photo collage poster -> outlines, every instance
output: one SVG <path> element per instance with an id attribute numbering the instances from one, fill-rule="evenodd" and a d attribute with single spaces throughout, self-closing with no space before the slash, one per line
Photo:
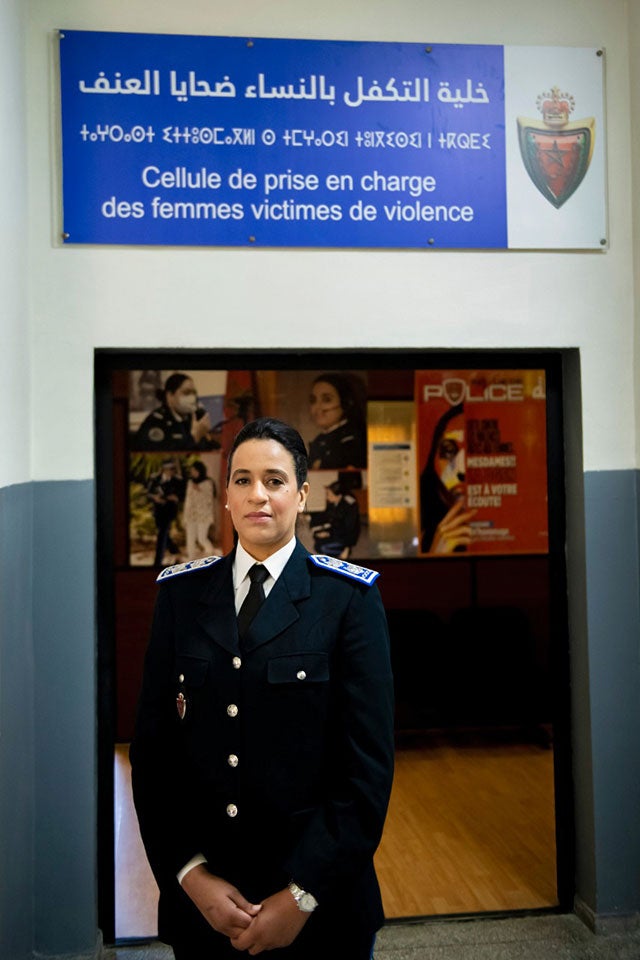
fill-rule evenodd
<path id="1" fill-rule="evenodd" d="M 368 371 L 320 370 L 156 370 L 132 370 L 129 376 L 128 450 L 129 458 L 129 565 L 160 567 L 228 552 L 234 544 L 233 530 L 224 507 L 228 455 L 235 436 L 245 423 L 258 416 L 273 416 L 296 427 L 308 448 L 310 495 L 296 533 L 308 551 L 357 562 L 365 558 L 543 552 L 548 549 L 546 486 L 546 412 L 544 371 L 415 371 L 414 396 L 397 403 L 370 397 Z"/>

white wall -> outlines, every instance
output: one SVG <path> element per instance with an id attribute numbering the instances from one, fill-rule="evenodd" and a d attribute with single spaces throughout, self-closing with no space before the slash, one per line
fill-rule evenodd
<path id="1" fill-rule="evenodd" d="M 0 187 L 2 193 L 2 216 L 0 220 L 0 382 L 2 393 L 0 405 L 0 488 L 29 480 L 30 404 L 26 268 L 27 206 L 26 181 L 26 135 L 24 83 L 25 58 L 24 37 L 24 6 L 20 0 L 6 0 L 0 8 L 0 88 L 3 92 L 0 101 Z"/>
<path id="2" fill-rule="evenodd" d="M 640 1 L 630 0 L 629 35 L 630 67 L 631 115 L 636 120 L 632 125 L 632 200 L 635 304 L 635 326 L 636 334 L 635 357 L 636 370 L 640 370 L 640 126 L 637 121 L 640 111 L 640 62 L 637 56 L 638 45 L 640 41 Z M 636 376 L 636 390 L 635 401 L 636 457 L 640 457 L 640 383 Z"/>
<path id="3" fill-rule="evenodd" d="M 541 0 L 533 5 L 522 0 L 395 0 L 322 0 L 286 0 L 259 4 L 253 0 L 181 0 L 30 0 L 28 51 L 30 258 L 33 390 L 33 475 L 35 479 L 85 478 L 92 476 L 92 355 L 94 347 L 371 347 L 503 347 L 578 346 L 582 350 L 585 469 L 627 469 L 637 467 L 634 414 L 634 326 L 630 134 L 629 17 L 625 0 Z M 609 252 L 584 253 L 345 251 L 60 247 L 58 154 L 53 30 L 57 28 L 375 40 L 598 46 L 606 47 L 610 242 Z"/>

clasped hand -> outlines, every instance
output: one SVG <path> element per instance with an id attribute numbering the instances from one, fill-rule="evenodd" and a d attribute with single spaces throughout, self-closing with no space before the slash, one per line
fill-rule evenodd
<path id="1" fill-rule="evenodd" d="M 289 946 L 300 932 L 310 915 L 299 910 L 289 890 L 285 888 L 269 897 L 262 904 L 251 904 L 233 885 L 209 872 L 204 864 L 193 868 L 183 879 L 182 886 L 213 929 L 229 938 L 235 949 L 247 951 L 251 955 L 256 955 L 266 950 Z"/>

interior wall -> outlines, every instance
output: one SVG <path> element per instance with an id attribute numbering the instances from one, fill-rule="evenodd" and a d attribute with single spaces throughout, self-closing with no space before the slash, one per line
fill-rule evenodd
<path id="1" fill-rule="evenodd" d="M 595 838 L 595 859 L 597 866 L 597 912 L 604 915 L 640 911 L 640 830 L 636 829 L 640 807 L 640 628 L 638 584 L 640 580 L 636 532 L 638 528 L 638 472 L 616 471 L 587 474 L 585 481 L 587 582 L 586 586 L 589 633 L 589 686 Z"/>
<path id="2" fill-rule="evenodd" d="M 80 955 L 97 944 L 96 866 L 96 706 L 95 663 L 96 635 L 94 595 L 96 577 L 94 528 L 81 522 L 94 512 L 94 489 L 92 481 L 75 481 L 69 484 L 53 482 L 32 485 L 34 542 L 33 570 L 34 693 L 35 823 L 33 849 L 35 872 L 34 898 L 35 922 L 34 949 L 39 956 Z"/>
<path id="3" fill-rule="evenodd" d="M 631 156 L 632 188 L 631 193 L 632 213 L 634 295 L 635 313 L 635 359 L 636 369 L 640 361 L 640 191 L 640 129 L 638 123 L 631 125 L 632 149 Z M 630 104 L 631 116 L 638 117 L 640 109 L 640 61 L 635 54 L 640 37 L 640 3 L 630 0 L 629 5 L 630 90 Z M 635 408 L 636 412 L 636 445 L 637 455 L 640 447 L 640 384 L 636 378 Z"/>
<path id="4" fill-rule="evenodd" d="M 25 12 L 22 0 L 6 0 L 0 7 L 0 88 L 6 93 L 0 99 L 0 181 L 3 191 L 0 224 L 0 379 L 3 397 L 0 407 L 0 877 L 0 956 L 12 959 L 30 956 L 34 929 L 33 891 L 34 767 L 33 664 L 31 617 L 32 597 L 32 494 L 30 484 L 30 406 L 26 262 L 27 220 L 25 58 Z"/>
<path id="5" fill-rule="evenodd" d="M 31 543 L 32 539 L 32 491 L 29 483 L 0 488 L 0 875 L 5 878 L 0 886 L 0 956 L 9 960 L 20 960 L 31 955 L 34 931 L 34 830 L 35 814 L 33 656 L 31 613 L 32 601 Z"/>
<path id="6" fill-rule="evenodd" d="M 122 0 L 30 0 L 29 79 L 30 194 L 34 409 L 44 409 L 55 394 L 58 412 L 57 430 L 50 430 L 42 417 L 33 419 L 34 476 L 38 479 L 85 478 L 92 475 L 91 358 L 93 347 L 246 347 L 401 346 L 405 347 L 578 346 L 584 363 L 585 469 L 628 469 L 635 466 L 634 431 L 622 430 L 611 445 L 611 425 L 626 421 L 633 397 L 633 305 L 631 275 L 629 60 L 626 1 L 542 0 L 534 8 L 524 2 L 455 0 L 447 5 L 421 0 L 316 3 L 312 0 L 281 0 L 276 4 L 190 0 L 178 5 L 162 0 L 132 4 Z M 606 47 L 610 249 L 605 253 L 219 249 L 139 248 L 60 245 L 54 30 L 61 27 L 117 30 L 356 39 L 413 40 L 541 45 L 569 44 Z"/>
<path id="7" fill-rule="evenodd" d="M 18 0 L 7 0 L 0 9 L 0 82 L 4 91 L 11 91 L 11 95 L 0 98 L 0 123 L 4 132 L 0 140 L 0 182 L 3 186 L 2 206 L 3 214 L 0 223 L 0 290 L 2 299 L 0 313 L 0 381 L 5 399 L 0 405 L 0 488 L 28 480 L 30 476 L 30 381 L 26 259 L 27 249 L 26 106 L 25 83 L 25 32 L 24 5 Z"/>

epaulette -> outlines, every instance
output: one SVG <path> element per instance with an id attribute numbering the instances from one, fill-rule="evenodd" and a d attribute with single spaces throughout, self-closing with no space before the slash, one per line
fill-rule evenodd
<path id="1" fill-rule="evenodd" d="M 223 559 L 219 556 L 211 556 L 207 557 L 169 566 L 163 569 L 156 579 L 156 583 L 172 577 L 188 573 L 194 570 L 206 568 Z"/>
<path id="2" fill-rule="evenodd" d="M 376 571 L 342 560 L 329 556 L 312 554 L 309 559 L 317 566 L 321 568 L 327 569 L 369 586 L 373 584 L 380 574 Z"/>

